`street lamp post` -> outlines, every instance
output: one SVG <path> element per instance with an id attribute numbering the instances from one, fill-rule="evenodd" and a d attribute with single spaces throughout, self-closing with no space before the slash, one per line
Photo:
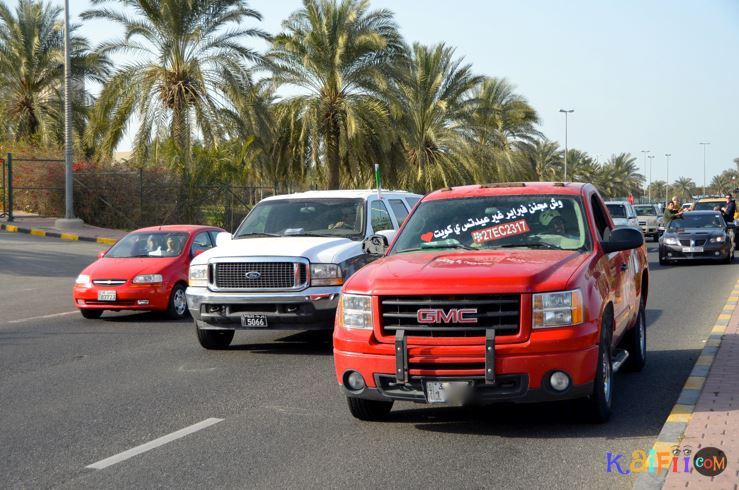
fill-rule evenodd
<path id="1" fill-rule="evenodd" d="M 666 160 L 666 169 L 667 175 L 666 180 L 665 199 L 665 203 L 667 203 L 669 199 L 669 159 L 671 155 L 671 154 L 667 153 L 665 154 Z"/>
<path id="2" fill-rule="evenodd" d="M 649 163 L 648 185 L 648 200 L 651 204 L 651 190 L 652 174 L 652 167 L 653 159 L 656 157 L 653 155 L 648 155 Z"/>
<path id="3" fill-rule="evenodd" d="M 652 151 L 650 150 L 641 150 L 641 154 L 642 152 L 644 159 L 643 157 L 644 171 L 646 177 L 647 169 L 647 155 Z"/>
<path id="4" fill-rule="evenodd" d="M 564 181 L 567 182 L 567 164 L 568 142 L 568 114 L 575 112 L 571 109 L 569 110 L 561 109 L 558 111 L 565 114 L 565 147 L 564 170 Z"/>
<path id="5" fill-rule="evenodd" d="M 700 142 L 699 144 L 703 146 L 703 157 L 704 155 L 703 162 L 703 195 L 706 196 L 706 147 L 712 143 L 709 142 Z"/>

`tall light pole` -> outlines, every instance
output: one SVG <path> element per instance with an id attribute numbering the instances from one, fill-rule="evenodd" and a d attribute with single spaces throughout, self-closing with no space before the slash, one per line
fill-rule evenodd
<path id="1" fill-rule="evenodd" d="M 567 182 L 567 164 L 568 142 L 568 114 L 575 112 L 571 109 L 569 110 L 561 109 L 558 111 L 565 114 L 565 147 L 564 170 L 564 181 Z"/>
<path id="2" fill-rule="evenodd" d="M 671 155 L 671 154 L 667 153 L 665 154 L 666 160 L 666 171 L 667 171 L 665 195 L 665 202 L 666 204 L 669 200 L 669 186 L 670 188 L 669 179 L 669 159 Z"/>
<path id="3" fill-rule="evenodd" d="M 706 147 L 712 143 L 708 142 L 700 142 L 699 144 L 703 146 L 703 157 L 704 155 L 703 162 L 703 194 L 705 197 L 706 193 Z"/>
<path id="4" fill-rule="evenodd" d="M 651 192 L 652 172 L 652 167 L 653 159 L 656 157 L 653 155 L 648 155 L 649 162 L 648 191 L 648 200 L 651 204 Z"/>

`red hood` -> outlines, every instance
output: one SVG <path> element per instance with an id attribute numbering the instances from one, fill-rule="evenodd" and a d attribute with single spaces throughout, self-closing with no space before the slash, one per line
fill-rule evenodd
<path id="1" fill-rule="evenodd" d="M 142 274 L 153 274 L 160 273 L 169 267 L 180 258 L 178 257 L 146 258 L 108 258 L 104 257 L 93 263 L 83 270 L 82 274 L 90 275 L 91 279 L 124 279 L 131 280 L 135 275 Z"/>
<path id="2" fill-rule="evenodd" d="M 514 293 L 561 290 L 567 288 L 567 282 L 573 274 L 591 255 L 587 253 L 555 250 L 496 250 L 498 251 L 475 252 L 458 251 L 450 252 L 419 252 L 399 254 L 383 258 L 363 268 L 351 277 L 344 289 L 347 292 L 382 295 L 425 294 L 463 294 Z"/>

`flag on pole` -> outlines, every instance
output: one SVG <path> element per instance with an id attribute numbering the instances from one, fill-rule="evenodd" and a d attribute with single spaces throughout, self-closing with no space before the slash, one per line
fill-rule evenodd
<path id="1" fill-rule="evenodd" d="M 378 198 L 382 200 L 381 187 L 382 189 L 380 167 L 378 163 L 374 164 L 375 172 L 375 178 L 377 190 Z"/>

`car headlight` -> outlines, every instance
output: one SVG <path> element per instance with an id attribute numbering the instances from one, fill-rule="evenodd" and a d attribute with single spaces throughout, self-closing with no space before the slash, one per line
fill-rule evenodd
<path id="1" fill-rule="evenodd" d="M 75 281 L 75 284 L 84 287 L 91 287 L 91 282 L 90 277 L 91 276 L 87 275 L 79 274 Z"/>
<path id="2" fill-rule="evenodd" d="M 342 324 L 346 329 L 357 329 L 372 330 L 373 326 L 372 303 L 370 296 L 346 294 L 342 294 L 340 303 Z"/>
<path id="3" fill-rule="evenodd" d="M 710 238 L 710 242 L 713 243 L 720 243 L 725 242 L 725 237 L 721 236 L 718 236 Z"/>
<path id="4" fill-rule="evenodd" d="M 143 274 L 135 276 L 132 282 L 135 284 L 151 284 L 162 283 L 163 279 L 161 274 Z"/>
<path id="5" fill-rule="evenodd" d="M 532 316 L 533 328 L 544 328 L 577 325 L 583 322 L 584 314 L 582 295 L 580 290 L 562 292 L 533 294 L 533 314 Z"/>
<path id="6" fill-rule="evenodd" d="M 343 274 L 341 268 L 336 264 L 311 264 L 311 286 L 324 286 L 343 285 Z"/>
<path id="7" fill-rule="evenodd" d="M 189 276 L 188 280 L 189 286 L 194 287 L 207 287 L 208 277 L 208 267 L 207 263 L 202 265 L 191 265 L 189 271 Z"/>
<path id="8" fill-rule="evenodd" d="M 667 245 L 679 245 L 679 242 L 677 238 L 672 237 L 668 237 L 664 239 L 664 243 Z"/>

